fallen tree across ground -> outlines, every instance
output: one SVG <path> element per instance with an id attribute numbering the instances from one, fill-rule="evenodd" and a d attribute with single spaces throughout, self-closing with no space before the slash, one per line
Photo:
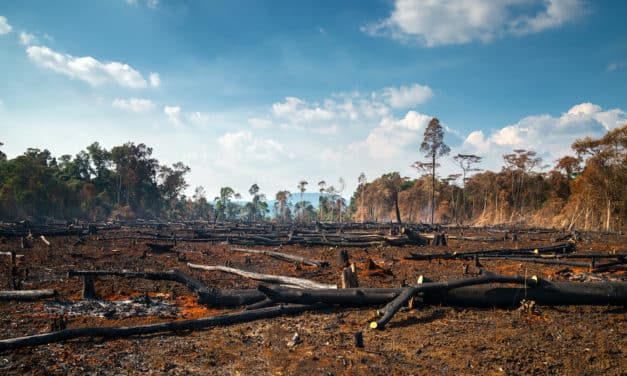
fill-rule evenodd
<path id="1" fill-rule="evenodd" d="M 93 327 L 69 329 L 48 333 L 9 339 L 0 340 L 0 351 L 54 343 L 84 337 L 123 338 L 138 335 L 142 335 L 163 332 L 171 332 L 191 330 L 197 330 L 214 326 L 227 325 L 286 315 L 293 315 L 309 310 L 320 309 L 323 305 L 315 304 L 300 306 L 278 306 L 224 314 L 205 318 L 129 327 Z"/>
<path id="2" fill-rule="evenodd" d="M 332 284 L 325 284 L 305 279 L 293 277 L 263 274 L 241 270 L 224 266 L 218 266 L 200 265 L 191 263 L 187 263 L 188 267 L 195 269 L 199 269 L 207 271 L 219 271 L 237 275 L 255 280 L 271 283 L 286 285 L 295 287 L 316 289 L 331 288 L 331 289 L 338 287 Z"/>
<path id="3" fill-rule="evenodd" d="M 57 292 L 52 289 L 41 289 L 37 290 L 6 290 L 0 291 L 0 301 L 28 301 L 33 300 L 44 299 L 56 296 Z"/>
<path id="4" fill-rule="evenodd" d="M 231 248 L 231 251 L 245 253 L 256 254 L 260 254 L 268 256 L 277 259 L 290 262 L 296 262 L 308 265 L 319 267 L 324 267 L 329 266 L 329 262 L 323 261 L 310 259 L 299 256 L 283 253 L 272 251 L 251 249 L 235 248 Z"/>

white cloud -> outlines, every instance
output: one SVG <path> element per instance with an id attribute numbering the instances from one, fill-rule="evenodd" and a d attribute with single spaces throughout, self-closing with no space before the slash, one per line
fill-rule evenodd
<path id="1" fill-rule="evenodd" d="M 147 99 L 133 98 L 128 99 L 115 99 L 112 104 L 112 106 L 126 111 L 137 112 L 145 112 L 152 111 L 155 107 L 154 103 Z"/>
<path id="2" fill-rule="evenodd" d="M 159 73 L 151 72 L 149 76 L 150 85 L 153 87 L 159 87 L 161 82 Z"/>
<path id="3" fill-rule="evenodd" d="M 376 23 L 363 26 L 362 31 L 372 35 L 380 35 L 402 40 L 416 40 L 429 47 L 452 44 L 462 44 L 477 41 L 488 42 L 494 39 L 508 35 L 523 35 L 533 33 L 560 26 L 577 18 L 586 11 L 583 0 L 436 0 L 414 1 L 410 0 L 396 0 L 390 17 Z"/>
<path id="4" fill-rule="evenodd" d="M 182 120 L 181 119 L 181 107 L 179 106 L 170 106 L 166 105 L 165 107 L 164 105 L 164 114 L 173 122 L 177 124 L 180 124 Z"/>
<path id="5" fill-rule="evenodd" d="M 403 119 L 383 118 L 378 126 L 371 131 L 367 137 L 366 143 L 371 156 L 386 159 L 392 158 L 407 152 L 407 147 L 411 145 L 415 146 L 419 144 L 425 129 L 429 122 L 433 117 L 419 113 L 415 111 L 408 111 Z"/>
<path id="6" fill-rule="evenodd" d="M 144 0 L 143 2 L 148 8 L 155 9 L 157 8 L 159 4 L 159 0 Z M 137 0 L 126 0 L 127 3 L 134 6 L 139 5 L 139 1 Z"/>
<path id="7" fill-rule="evenodd" d="M 374 120 L 390 116 L 392 108 L 404 108 L 423 103 L 433 96 L 433 92 L 430 87 L 414 83 L 408 86 L 389 87 L 376 91 L 365 93 L 356 92 L 336 93 L 319 102 L 309 102 L 303 99 L 295 97 L 286 97 L 283 102 L 277 102 L 272 105 L 272 114 L 278 119 L 287 122 L 280 125 L 286 129 L 305 129 L 304 124 L 323 124 L 326 128 L 329 121 L 338 121 L 342 120 L 355 121 L 367 119 Z M 270 125 L 269 120 L 263 125 Z M 261 123 L 256 119 L 256 125 Z"/>
<path id="8" fill-rule="evenodd" d="M 627 67 L 627 60 L 622 60 L 624 61 L 615 61 L 608 64 L 607 71 L 610 72 L 617 71 L 615 70 L 621 69 Z"/>
<path id="9" fill-rule="evenodd" d="M 82 57 L 75 57 L 68 54 L 64 54 L 54 51 L 47 47 L 37 46 L 31 46 L 26 49 L 29 58 L 40 65 L 73 78 L 79 79 L 95 86 L 110 83 L 114 83 L 124 87 L 135 88 L 143 88 L 147 87 L 147 82 L 138 71 L 127 64 L 116 62 L 102 62 L 90 56 Z"/>
<path id="10" fill-rule="evenodd" d="M 12 27 L 8 22 L 5 16 L 0 16 L 0 35 L 8 34 L 8 33 L 12 31 Z"/>
<path id="11" fill-rule="evenodd" d="M 212 117 L 209 113 L 202 112 L 198 111 L 192 112 L 183 112 L 181 106 L 173 106 L 165 105 L 163 111 L 169 121 L 173 123 L 178 126 L 205 126 L 212 125 L 212 121 L 216 122 L 215 116 Z"/>
<path id="12" fill-rule="evenodd" d="M 391 106 L 395 108 L 404 108 L 420 104 L 425 102 L 433 96 L 433 90 L 429 87 L 418 84 L 414 84 L 410 86 L 401 86 L 398 88 L 390 87 L 383 89 L 383 95 Z"/>
<path id="13" fill-rule="evenodd" d="M 222 149 L 229 157 L 224 160 L 230 159 L 229 164 L 234 160 L 250 159 L 258 161 L 275 161 L 282 157 L 292 157 L 287 153 L 283 144 L 271 138 L 258 138 L 254 137 L 253 133 L 249 131 L 239 131 L 227 133 L 221 136 L 218 141 Z"/>
<path id="14" fill-rule="evenodd" d="M 487 138 L 481 130 L 471 132 L 466 138 L 462 146 L 464 152 L 476 153 L 483 156 L 486 163 L 493 163 L 487 168 L 498 169 L 502 161 L 502 155 L 510 153 L 515 149 L 526 149 L 535 151 L 545 158 L 545 162 L 550 164 L 557 158 L 572 153 L 570 146 L 576 139 L 588 136 L 595 137 L 600 137 L 608 131 L 627 124 L 627 112 L 621 109 L 612 109 L 604 111 L 599 105 L 585 102 L 573 106 L 559 117 L 555 117 L 547 114 L 527 116 L 516 123 L 494 131 Z"/>
<path id="15" fill-rule="evenodd" d="M 332 120 L 335 114 L 330 110 L 322 107 L 316 104 L 310 104 L 303 100 L 295 97 L 286 97 L 284 102 L 277 102 L 272 105 L 272 110 L 275 116 L 282 118 L 286 118 L 296 122 L 308 122 L 326 120 Z"/>
<path id="16" fill-rule="evenodd" d="M 271 127 L 273 124 L 273 122 L 269 120 L 260 118 L 250 118 L 249 117 L 248 122 L 253 128 L 259 129 L 263 129 Z"/>
<path id="17" fill-rule="evenodd" d="M 37 39 L 35 35 L 25 32 L 21 32 L 19 36 L 20 42 L 23 45 L 28 46 L 34 43 L 35 42 L 37 42 Z"/>

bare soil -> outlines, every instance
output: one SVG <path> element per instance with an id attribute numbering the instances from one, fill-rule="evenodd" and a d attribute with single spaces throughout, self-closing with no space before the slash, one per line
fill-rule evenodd
<path id="1" fill-rule="evenodd" d="M 585 306 L 537 307 L 536 311 L 425 306 L 399 312 L 383 331 L 367 330 L 367 324 L 373 319 L 376 308 L 338 308 L 191 332 L 169 333 L 115 340 L 82 339 L 36 347 L 0 352 L 0 375 L 84 374 L 105 375 L 147 374 L 190 375 L 364 375 L 466 374 L 497 375 L 509 374 L 622 375 L 627 373 L 625 307 Z M 332 267 L 320 269 L 292 264 L 260 255 L 229 252 L 230 245 L 205 243 L 179 243 L 172 253 L 142 255 L 147 248 L 143 242 L 130 240 L 97 240 L 103 236 L 131 234 L 137 229 L 122 229 L 85 237 L 85 244 L 74 246 L 77 237 L 50 237 L 50 247 L 36 239 L 33 249 L 19 249 L 19 239 L 1 239 L 0 251 L 18 250 L 24 257 L 20 269 L 28 271 L 23 288 L 54 288 L 60 292 L 59 301 L 77 301 L 81 299 L 82 279 L 66 277 L 69 269 L 101 269 L 141 271 L 162 271 L 177 268 L 216 288 L 255 288 L 256 282 L 221 273 L 187 269 L 186 262 L 230 266 L 263 273 L 297 276 L 327 283 L 339 283 L 339 269 L 335 267 L 337 248 L 284 246 L 279 251 L 329 261 Z M 465 279 L 464 264 L 474 271 L 471 261 L 414 261 L 402 259 L 410 252 L 422 254 L 513 247 L 537 247 L 552 244 L 551 234 L 524 233 L 517 242 L 449 241 L 449 247 L 380 247 L 348 249 L 351 259 L 357 263 L 360 287 L 398 287 L 403 283 L 414 283 L 420 274 L 435 280 Z M 172 282 L 104 277 L 96 280 L 96 291 L 106 300 L 123 300 L 140 296 L 156 297 L 179 310 L 164 318 L 157 315 L 107 318 L 91 315 L 66 315 L 67 328 L 94 326 L 128 326 L 203 317 L 238 310 L 196 305 L 195 295 L 180 284 Z M 0 302 L 0 339 L 50 332 L 61 315 L 46 309 L 45 301 L 31 302 Z M 481 261 L 486 269 L 503 274 L 535 275 L 555 281 L 564 280 L 563 267 L 506 261 Z M 577 246 L 578 253 L 624 251 L 627 245 L 626 236 L 587 234 Z M 0 256 L 0 289 L 9 289 L 9 257 Z M 572 273 L 586 279 L 604 278 L 625 280 L 625 272 L 594 275 L 571 268 Z M 369 272 L 363 268 L 369 258 L 392 273 Z M 354 347 L 354 333 L 363 330 L 364 348 Z M 301 342 L 294 345 L 289 343 L 296 332 Z M 477 231 L 472 235 L 488 235 Z"/>

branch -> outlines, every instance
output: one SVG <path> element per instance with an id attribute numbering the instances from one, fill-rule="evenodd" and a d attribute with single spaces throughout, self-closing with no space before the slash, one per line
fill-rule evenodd
<path id="1" fill-rule="evenodd" d="M 59 342 L 82 337 L 122 338 L 139 335 L 171 331 L 194 330 L 221 325 L 228 325 L 291 314 L 297 314 L 305 311 L 318 309 L 322 305 L 307 305 L 303 306 L 279 306 L 225 314 L 199 319 L 170 322 L 132 327 L 95 327 L 68 329 L 50 333 L 0 340 L 0 351 Z"/>
<path id="2" fill-rule="evenodd" d="M 193 278 L 179 270 L 172 270 L 164 272 L 133 272 L 124 270 L 120 271 L 112 271 L 100 270 L 94 271 L 78 270 L 80 271 L 71 270 L 67 272 L 69 277 L 78 276 L 116 276 L 128 278 L 136 278 L 152 280 L 165 280 L 177 282 L 185 284 L 189 289 L 195 292 L 205 291 L 209 288 L 201 282 Z"/>
<path id="3" fill-rule="evenodd" d="M 465 279 L 449 282 L 433 282 L 423 283 L 419 285 L 405 287 L 399 295 L 385 306 L 382 311 L 384 315 L 377 321 L 370 322 L 370 328 L 375 329 L 383 329 L 401 307 L 405 306 L 411 298 L 419 293 L 432 290 L 441 290 L 448 291 L 457 288 L 468 286 L 491 283 L 509 283 L 522 284 L 532 286 L 536 286 L 539 280 L 535 276 L 531 278 L 527 278 L 518 276 L 499 276 L 492 273 L 485 273 L 481 276 L 476 278 Z"/>
<path id="4" fill-rule="evenodd" d="M 318 267 L 325 267 L 329 266 L 329 262 L 304 258 L 304 257 L 294 255 L 271 251 L 263 250 L 247 249 L 237 248 L 231 248 L 231 251 L 247 253 L 252 253 L 265 255 L 273 258 L 285 261 L 292 262 L 298 262 L 303 264 L 310 265 Z"/>
<path id="5" fill-rule="evenodd" d="M 56 296 L 58 292 L 52 289 L 42 289 L 40 290 L 8 290 L 0 291 L 0 301 L 28 301 L 32 300 L 43 299 Z"/>
<path id="6" fill-rule="evenodd" d="M 338 287 L 335 285 L 318 283 L 310 280 L 293 277 L 281 276 L 256 273 L 223 266 L 211 266 L 188 263 L 188 266 L 193 269 L 200 269 L 208 271 L 220 271 L 237 275 L 252 279 L 269 283 L 281 284 L 286 285 L 308 289 L 333 289 Z"/>

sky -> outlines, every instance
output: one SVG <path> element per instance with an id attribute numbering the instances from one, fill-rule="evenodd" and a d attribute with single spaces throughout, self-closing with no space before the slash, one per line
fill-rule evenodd
<path id="1" fill-rule="evenodd" d="M 419 149 L 427 123 L 436 116 L 443 125 L 451 154 L 440 160 L 439 176 L 462 172 L 452 157 L 459 153 L 483 156 L 480 168 L 498 171 L 503 164 L 502 156 L 520 148 L 536 151 L 548 167 L 570 151 L 573 140 L 586 136 L 597 137 L 627 122 L 627 2 L 618 0 L 388 0 L 320 1 L 64 0 L 3 0 L 0 4 L 0 141 L 4 152 L 12 159 L 31 147 L 49 150 L 55 156 L 78 153 L 96 140 L 107 149 L 127 142 L 146 143 L 163 165 L 181 161 L 190 167 L 188 195 L 201 184 L 212 199 L 222 186 L 230 186 L 245 196 L 254 182 L 271 198 L 280 189 L 296 192 L 299 180 L 309 181 L 308 191 L 317 191 L 321 179 L 350 197 L 362 171 L 370 182 L 385 172 L 397 171 L 413 179 L 418 173 L 410 165 L 427 159 Z"/>

